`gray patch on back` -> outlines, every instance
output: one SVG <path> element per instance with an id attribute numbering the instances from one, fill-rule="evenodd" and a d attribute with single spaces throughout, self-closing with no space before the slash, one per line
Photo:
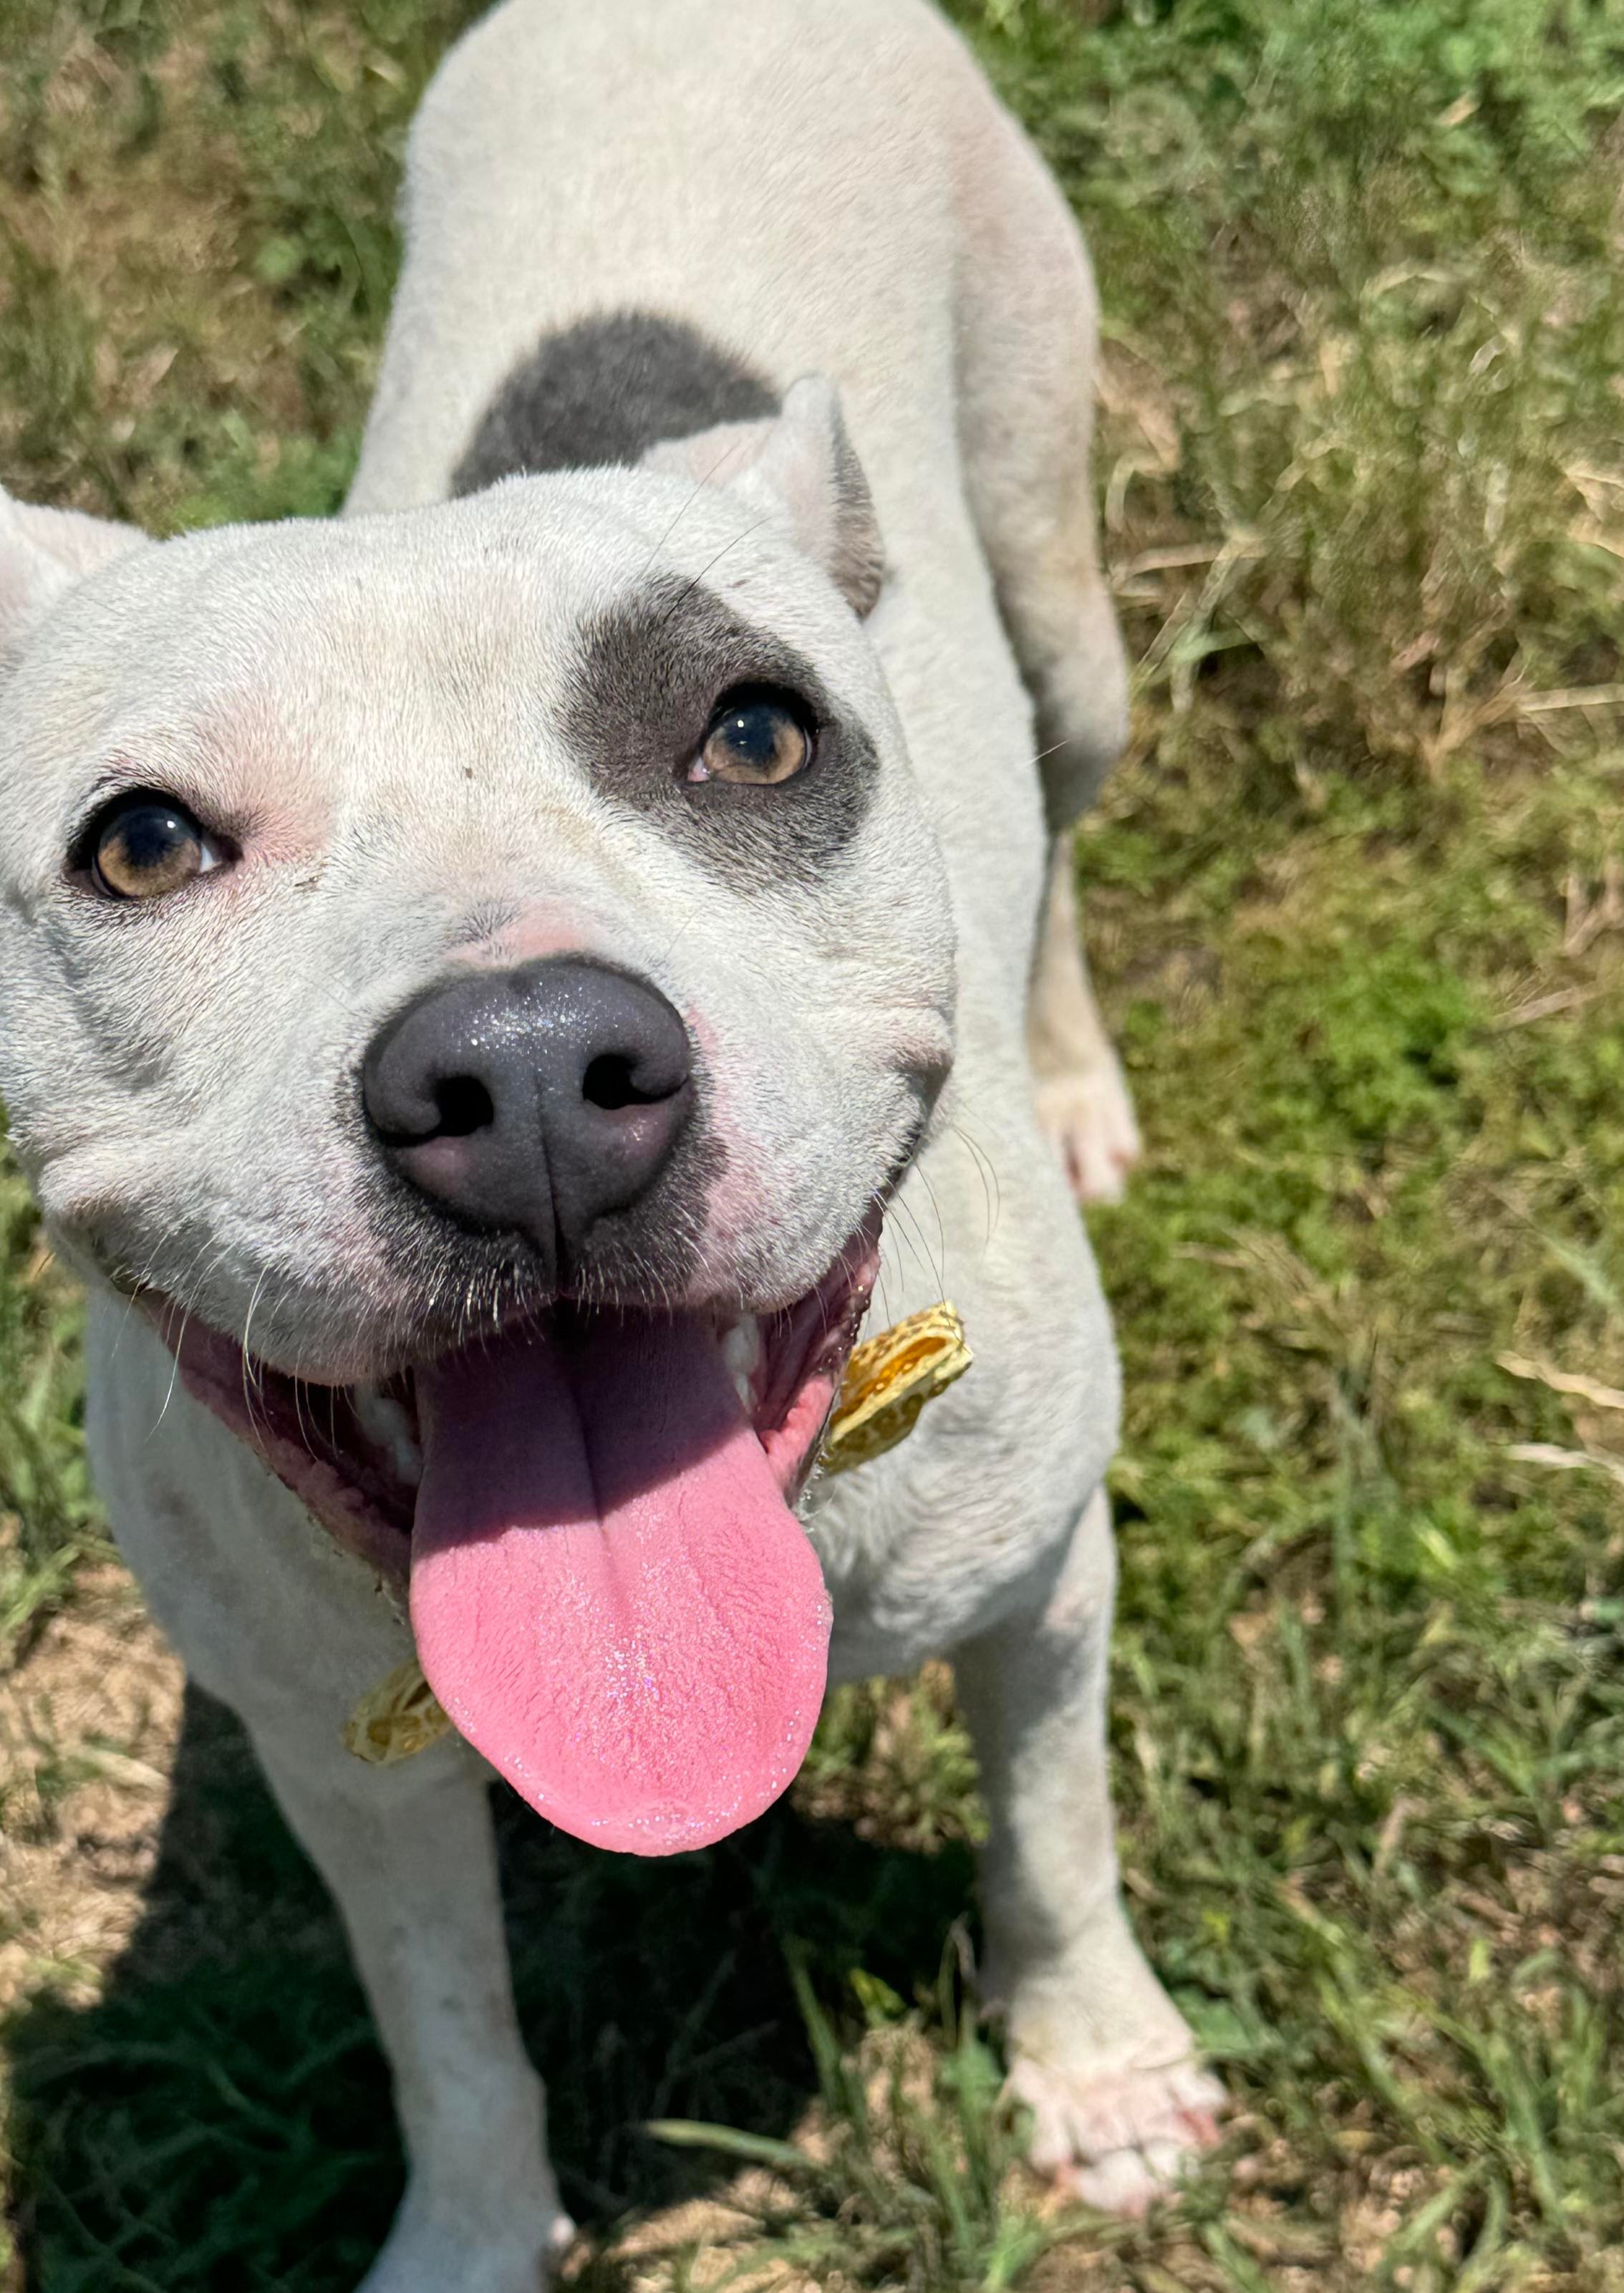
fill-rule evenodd
<path id="1" fill-rule="evenodd" d="M 455 497 L 474 493 L 508 476 L 594 466 L 636 466 L 648 448 L 660 442 L 692 436 L 720 423 L 761 419 L 779 413 L 779 398 L 755 370 L 686 323 L 628 310 L 591 318 L 543 337 L 534 352 L 508 375 L 481 419 L 451 480 Z"/>

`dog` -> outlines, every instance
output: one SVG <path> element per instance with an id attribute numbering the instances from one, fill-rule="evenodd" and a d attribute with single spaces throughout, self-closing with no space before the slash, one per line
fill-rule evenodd
<path id="1" fill-rule="evenodd" d="M 1001 2013 L 1034 2161 L 1102 2205 L 1141 2208 L 1213 2135 L 1221 2094 L 1132 1937 L 1116 1884 L 1103 1714 L 1114 1556 L 1105 1495 L 1119 1398 L 1111 1332 L 1073 1195 L 1113 1188 L 1135 1151 L 1132 1112 L 1081 969 L 1066 835 L 1125 738 L 1126 667 L 1097 554 L 1087 465 L 1097 305 L 1086 252 L 1057 189 L 951 30 L 918 0 L 505 0 L 444 61 L 410 137 L 404 271 L 346 514 L 170 539 L 7 499 L 0 510 L 0 728 L 12 828 L 0 850 L 0 1088 L 52 1237 L 88 1287 L 88 1446 L 125 1554 L 195 1679 L 241 1715 L 283 1811 L 336 1897 L 392 2070 L 409 2184 L 365 2293 L 521 2293 L 569 2236 L 511 1999 L 486 1787 L 494 1769 L 548 1818 L 609 1851 L 667 1853 L 725 1835 L 789 1785 L 830 1679 L 952 1659 L 986 1794 L 984 2000 Z M 814 1464 L 852 1339 L 950 1297 L 975 1362 L 890 1452 L 835 1479 Z M 416 1656 L 453 1728 L 408 1760 L 365 1765 L 341 1741 L 358 1699 Z"/>

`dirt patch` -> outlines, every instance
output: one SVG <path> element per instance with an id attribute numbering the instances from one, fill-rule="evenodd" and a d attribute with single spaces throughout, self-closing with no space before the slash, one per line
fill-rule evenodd
<path id="1" fill-rule="evenodd" d="M 106 1564 L 86 1577 L 72 1608 L 48 1620 L 26 1657 L 5 1675 L 0 1704 L 0 2013 L 7 2013 L 44 1983 L 58 1987 L 77 2004 L 95 1995 L 103 1973 L 131 1937 L 154 1866 L 179 1729 L 183 1682 L 182 1668 L 141 1607 L 126 1574 Z"/>

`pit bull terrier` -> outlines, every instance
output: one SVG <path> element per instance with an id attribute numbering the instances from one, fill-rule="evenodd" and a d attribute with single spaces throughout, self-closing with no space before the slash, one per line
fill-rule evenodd
<path id="1" fill-rule="evenodd" d="M 343 517 L 153 540 L 73 512 L 0 506 L 0 732 L 11 829 L 0 850 L 0 1087 L 53 1239 L 89 1286 L 89 1447 L 126 1555 L 197 1680 L 242 1715 L 283 1810 L 335 1894 L 392 2068 L 410 2181 L 365 2293 L 532 2293 L 567 2232 L 510 1996 L 486 1787 L 494 1768 L 548 1819 L 610 1851 L 662 1854 L 747 1823 L 792 1780 L 826 1685 L 951 1656 L 987 1797 L 985 1997 L 1000 2010 L 1035 2159 L 1102 2204 L 1140 2208 L 1211 2135 L 1219 2094 L 1128 1930 L 1114 1866 L 1103 1706 L 1114 1563 L 1103 1479 L 1118 1423 L 1113 1341 L 1072 1194 L 1109 1191 L 1135 1152 L 1132 1114 L 1081 971 L 1065 835 L 1124 737 L 1124 659 L 1097 561 L 1087 466 L 1096 304 L 1085 250 L 1056 189 L 950 30 L 917 0 L 507 0 L 448 56 L 414 126 L 406 190 L 407 261 L 355 485 Z M 836 1480 L 817 1475 L 818 1446 L 853 1338 L 948 1296 L 961 1310 L 976 1360 L 901 1446 Z M 357 1698 L 415 1653 L 455 1730 L 407 1762 L 364 1766 L 340 1740 Z"/>

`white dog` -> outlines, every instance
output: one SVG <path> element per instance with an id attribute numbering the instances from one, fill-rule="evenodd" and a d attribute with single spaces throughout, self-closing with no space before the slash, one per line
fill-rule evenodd
<path id="1" fill-rule="evenodd" d="M 825 1684 L 952 1656 L 987 1794 L 986 1973 L 1042 2163 L 1103 2203 L 1140 2206 L 1211 2133 L 1218 2094 L 1131 1937 L 1116 1890 L 1103 1716 L 1113 1561 L 1103 1478 L 1115 1438 L 1118 1376 L 1106 1314 L 1068 1186 L 1103 1191 L 1133 1153 L 1132 1117 L 1086 989 L 1062 855 L 1044 917 L 1046 859 L 1121 741 L 1126 681 L 1095 552 L 1087 466 L 1095 306 L 1087 258 L 1058 193 L 950 32 L 916 0 L 509 0 L 450 56 L 414 130 L 407 202 L 408 258 L 350 516 L 170 541 L 0 499 L 0 733 L 11 823 L 0 852 L 0 1085 L 53 1236 L 90 1284 L 91 1449 L 127 1555 L 198 1680 L 242 1714 L 287 1817 L 336 1895 L 392 2066 L 411 2178 L 368 2293 L 521 2293 L 566 2232 L 510 1997 L 485 1787 L 492 1766 L 555 1822 L 608 1848 L 654 1853 L 704 1843 L 759 1812 L 795 1774 Z M 875 1328 L 948 1295 L 963 1312 L 976 1364 L 893 1453 L 826 1485 L 812 1471 L 825 1419 L 872 1292 Z M 459 1732 L 386 1769 L 352 1760 L 340 1737 L 356 1699 L 413 1651 Z"/>

